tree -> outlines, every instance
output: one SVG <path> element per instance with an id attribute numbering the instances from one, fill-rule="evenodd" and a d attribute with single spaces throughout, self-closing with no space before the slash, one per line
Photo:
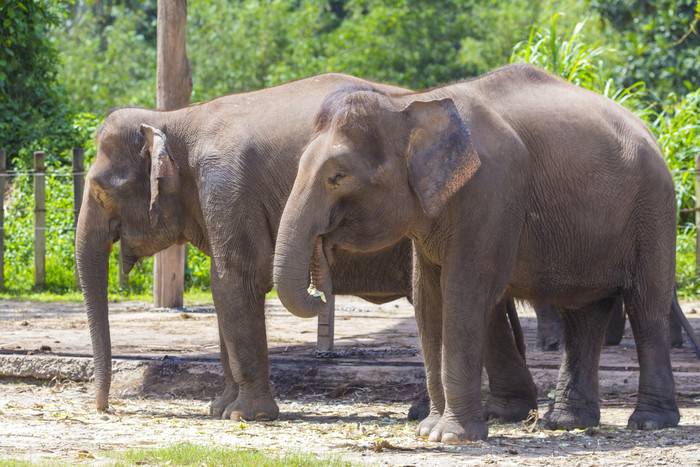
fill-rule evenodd
<path id="1" fill-rule="evenodd" d="M 158 0 L 158 9 L 157 100 L 159 110 L 174 110 L 188 105 L 192 89 L 191 71 L 185 48 L 187 9 L 186 0 Z M 154 266 L 154 306 L 159 307 L 181 307 L 183 303 L 185 256 L 185 246 L 174 245 L 156 254 Z"/>
<path id="2" fill-rule="evenodd" d="M 604 20 L 603 26 L 613 29 L 621 33 L 620 47 L 623 53 L 619 71 L 626 86 L 638 81 L 645 81 L 648 87 L 656 91 L 659 96 L 664 97 L 667 93 L 672 92 L 682 95 L 697 88 L 700 82 L 700 26 L 698 22 L 700 15 L 700 0 L 608 0 L 591 2 L 591 6 L 599 12 Z"/>
<path id="3" fill-rule="evenodd" d="M 59 24 L 63 6 L 59 0 L 0 0 L 0 85 L 0 147 L 6 148 L 9 158 L 18 156 L 21 148 L 27 147 L 37 140 L 46 139 L 50 142 L 56 135 L 64 139 L 72 134 L 64 90 L 58 83 L 57 76 L 59 65 L 58 54 L 49 37 L 50 30 Z"/>

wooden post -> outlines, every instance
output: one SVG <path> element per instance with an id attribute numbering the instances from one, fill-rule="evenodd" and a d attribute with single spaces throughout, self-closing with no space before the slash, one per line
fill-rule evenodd
<path id="1" fill-rule="evenodd" d="M 317 349 L 319 351 L 334 351 L 334 305 L 335 297 L 333 294 L 329 304 L 328 311 L 324 311 L 318 316 Z"/>
<path id="2" fill-rule="evenodd" d="M 45 217 L 46 213 L 45 192 L 45 155 L 44 151 L 36 151 L 34 154 L 34 189 L 35 197 L 34 220 L 34 228 L 35 232 L 34 239 L 34 288 L 39 289 L 44 288 L 46 284 L 45 255 L 46 253 L 46 226 Z"/>
<path id="3" fill-rule="evenodd" d="M 187 8 L 185 0 L 157 0 L 157 106 L 159 110 L 172 110 L 188 106 L 192 90 L 192 84 L 190 66 L 186 54 L 186 28 Z M 155 255 L 153 296 L 154 294 L 154 307 L 179 307 L 183 306 L 184 282 L 185 246 L 173 245 Z"/>
<path id="4" fill-rule="evenodd" d="M 76 147 L 72 149 L 72 169 L 74 204 L 74 227 L 77 232 L 77 227 L 78 219 L 82 204 L 82 199 L 84 188 L 84 149 Z M 75 287 L 79 292 L 81 289 L 79 275 L 76 266 L 75 271 Z M 77 266 L 77 258 L 75 263 Z"/>
<path id="5" fill-rule="evenodd" d="M 4 199 L 5 195 L 7 178 L 6 167 L 6 153 L 4 149 L 0 149 L 0 289 L 4 289 Z"/>
<path id="6" fill-rule="evenodd" d="M 695 155 L 695 193 L 696 197 L 695 208 L 696 242 L 696 275 L 700 273 L 700 153 Z"/>

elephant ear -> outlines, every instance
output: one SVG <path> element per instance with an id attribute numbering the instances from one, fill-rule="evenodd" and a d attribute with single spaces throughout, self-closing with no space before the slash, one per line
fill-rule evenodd
<path id="1" fill-rule="evenodd" d="M 411 127 L 407 149 L 408 166 L 411 184 L 419 199 L 425 213 L 431 218 L 436 217 L 444 207 L 445 203 L 474 175 L 481 163 L 467 127 L 458 112 L 453 101 L 448 98 L 426 102 L 413 101 L 402 112 L 407 118 Z"/>
<path id="2" fill-rule="evenodd" d="M 161 214 L 158 207 L 162 194 L 174 193 L 179 187 L 179 168 L 173 157 L 168 144 L 166 136 L 163 132 L 158 129 L 145 124 L 141 124 L 140 130 L 145 139 L 145 143 L 144 150 L 146 157 L 150 157 L 150 179 L 151 197 L 149 205 L 149 214 L 153 225 L 157 224 L 158 218 Z"/>

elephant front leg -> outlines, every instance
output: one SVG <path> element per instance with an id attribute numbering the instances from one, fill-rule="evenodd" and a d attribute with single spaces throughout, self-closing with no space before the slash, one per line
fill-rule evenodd
<path id="1" fill-rule="evenodd" d="M 212 404 L 212 411 L 221 411 L 221 418 L 236 420 L 272 420 L 278 417 L 279 409 L 273 397 L 269 379 L 269 365 L 264 316 L 264 294 L 255 290 L 253 277 L 238 276 L 236 281 L 226 280 L 212 271 L 212 288 L 222 344 L 222 364 L 227 366 L 232 377 L 232 381 L 227 380 L 226 391 Z M 238 388 L 234 398 L 236 384 Z"/>
<path id="2" fill-rule="evenodd" d="M 481 404 L 481 374 L 483 366 L 483 350 L 486 333 L 486 319 L 487 309 L 484 304 L 465 304 L 459 301 L 445 299 L 443 315 L 442 352 L 443 358 L 442 379 L 445 397 L 445 408 L 439 420 L 431 429 L 428 440 L 446 443 L 456 443 L 467 440 L 487 439 L 488 431 Z"/>
<path id="3" fill-rule="evenodd" d="M 429 398 L 429 408 L 428 413 L 419 424 L 416 430 L 416 434 L 421 437 L 428 437 L 442 416 L 445 404 L 444 393 L 441 377 L 442 325 L 442 299 L 439 284 L 439 269 L 426 264 L 417 257 L 414 260 L 414 294 L 413 298 L 416 318 L 421 344 L 425 367 L 427 391 Z"/>
<path id="4" fill-rule="evenodd" d="M 221 418 L 227 407 L 235 401 L 239 393 L 239 389 L 234 379 L 232 374 L 228 356 L 228 351 L 225 340 L 222 335 L 220 327 L 219 330 L 220 352 L 220 357 L 226 385 L 223 393 L 212 402 L 210 408 L 210 415 L 212 415 Z"/>

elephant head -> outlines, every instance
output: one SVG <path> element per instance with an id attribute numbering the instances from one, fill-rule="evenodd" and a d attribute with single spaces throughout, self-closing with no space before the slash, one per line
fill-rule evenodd
<path id="1" fill-rule="evenodd" d="M 393 245 L 406 235 L 417 220 L 437 217 L 449 199 L 464 185 L 480 166 L 480 161 L 468 130 L 451 99 L 422 102 L 393 97 L 372 88 L 347 86 L 338 89 L 326 98 L 315 120 L 315 136 L 302 155 L 296 180 L 282 217 L 275 251 L 274 280 L 279 298 L 290 311 L 299 316 L 314 316 L 324 310 L 322 300 L 331 294 L 326 253 L 334 246 L 350 251 L 367 252 Z"/>
<path id="2" fill-rule="evenodd" d="M 188 183 L 182 172 L 184 156 L 180 155 L 180 163 L 176 158 L 166 134 L 157 127 L 166 127 L 165 113 L 139 109 L 121 109 L 109 115 L 97 135 L 97 156 L 87 175 L 76 235 L 76 256 L 81 285 L 85 300 L 93 348 L 97 409 L 106 411 L 111 377 L 111 353 L 107 302 L 108 262 L 113 243 L 120 240 L 123 253 L 124 270 L 128 273 L 139 258 L 151 255 L 173 244 L 182 243 L 188 239 L 202 239 L 202 235 L 193 234 L 197 229 L 183 202 Z"/>

